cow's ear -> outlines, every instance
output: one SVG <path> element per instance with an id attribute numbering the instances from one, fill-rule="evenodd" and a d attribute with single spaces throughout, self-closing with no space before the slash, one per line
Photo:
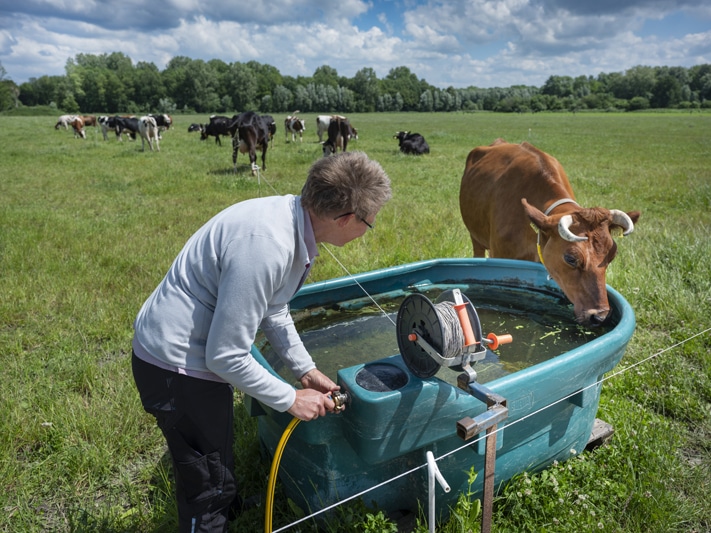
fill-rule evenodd
<path id="1" fill-rule="evenodd" d="M 612 218 L 612 222 L 610 225 L 610 233 L 613 238 L 616 238 L 628 235 L 632 232 L 640 216 L 640 211 L 634 211 L 627 213 L 614 209 L 610 211 Z"/>
<path id="2" fill-rule="evenodd" d="M 555 224 L 551 224 L 549 217 L 535 207 L 529 204 L 525 198 L 521 198 L 521 202 L 525 213 L 535 227 L 544 232 L 552 229 Z"/>
<path id="3" fill-rule="evenodd" d="M 633 211 L 631 212 L 627 212 L 627 214 L 633 222 L 636 225 L 641 215 L 641 212 L 637 211 Z"/>

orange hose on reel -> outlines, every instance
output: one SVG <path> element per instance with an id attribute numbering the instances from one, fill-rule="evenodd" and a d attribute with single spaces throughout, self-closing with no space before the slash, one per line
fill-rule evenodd
<path id="1" fill-rule="evenodd" d="M 471 324 L 468 312 L 467 311 L 467 303 L 460 303 L 453 306 L 457 313 L 458 318 L 464 334 L 465 346 L 469 346 L 477 343 Z"/>

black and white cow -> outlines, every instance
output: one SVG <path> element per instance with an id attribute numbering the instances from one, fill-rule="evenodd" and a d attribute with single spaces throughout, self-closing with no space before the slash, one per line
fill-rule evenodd
<path id="1" fill-rule="evenodd" d="M 119 133 L 116 130 L 117 123 L 116 120 L 117 116 L 98 116 L 98 123 L 101 128 L 102 134 L 105 141 L 108 140 L 108 131 L 111 130 L 115 132 L 118 140 L 121 140 Z"/>
<path id="2" fill-rule="evenodd" d="M 354 135 L 352 126 L 350 124 L 349 120 L 343 117 L 332 117 L 329 124 L 328 131 L 328 138 L 322 145 L 324 157 L 334 154 L 340 148 L 343 152 L 347 151 L 347 145 L 350 138 Z"/>
<path id="3" fill-rule="evenodd" d="M 190 133 L 191 132 L 199 131 L 201 132 L 203 131 L 205 127 L 203 124 L 195 123 L 191 123 L 189 126 L 187 131 Z"/>
<path id="4" fill-rule="evenodd" d="M 319 115 L 316 119 L 317 134 L 319 138 L 319 143 L 323 143 L 323 134 L 328 132 L 328 127 L 332 119 L 338 118 L 342 119 L 346 119 L 346 117 L 339 115 Z M 352 134 L 352 138 L 358 139 L 357 131 L 351 124 Z"/>
<path id="5" fill-rule="evenodd" d="M 160 151 L 159 142 L 159 128 L 154 117 L 149 115 L 143 116 L 138 120 L 139 133 L 142 140 L 142 151 L 145 151 L 145 142 L 147 141 L 152 152 L 155 146 L 156 151 Z"/>
<path id="6" fill-rule="evenodd" d="M 275 134 L 277 130 L 276 122 L 271 115 L 261 115 L 262 119 L 267 126 L 269 133 L 269 137 L 271 146 L 273 147 L 273 139 Z"/>
<path id="7" fill-rule="evenodd" d="M 212 115 L 210 118 L 209 123 L 205 124 L 201 132 L 200 140 L 206 140 L 210 136 L 214 136 L 216 144 L 221 145 L 220 136 L 232 136 L 231 128 L 234 118 L 230 118 L 226 116 Z"/>
<path id="8" fill-rule="evenodd" d="M 288 141 L 288 136 L 290 132 L 292 137 L 292 142 L 295 142 L 295 137 L 297 133 L 300 138 L 300 142 L 303 142 L 303 133 L 305 130 L 305 120 L 299 119 L 296 115 L 298 111 L 293 115 L 287 116 L 284 123 L 285 127 L 285 140 Z"/>
<path id="9" fill-rule="evenodd" d="M 262 169 L 266 171 L 266 152 L 269 145 L 269 129 L 266 123 L 256 112 L 250 111 L 246 111 L 234 117 L 233 128 L 235 132 L 232 137 L 233 150 L 232 155 L 234 173 L 236 173 L 236 164 L 238 152 L 249 154 L 252 175 L 254 176 L 259 168 L 256 162 L 256 151 L 259 147 L 262 152 Z"/>
<path id="10" fill-rule="evenodd" d="M 167 114 L 151 114 L 147 116 L 153 117 L 157 125 L 159 133 L 158 138 L 161 139 L 162 137 L 161 135 L 163 131 L 170 129 L 173 123 L 172 117 Z"/>
<path id="11" fill-rule="evenodd" d="M 139 135 L 139 119 L 132 116 L 121 116 L 123 117 L 115 116 L 115 131 L 120 140 L 122 140 L 122 136 L 125 132 L 131 140 L 135 140 L 138 133 Z"/>
<path id="12" fill-rule="evenodd" d="M 399 131 L 394 135 L 394 139 L 398 139 L 400 151 L 406 154 L 411 154 L 418 155 L 427 154 L 430 152 L 430 148 L 422 135 L 418 133 L 411 133 L 408 131 Z"/>

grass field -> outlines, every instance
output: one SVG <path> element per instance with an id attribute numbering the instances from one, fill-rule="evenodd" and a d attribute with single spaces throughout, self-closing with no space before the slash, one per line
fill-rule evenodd
<path id="1" fill-rule="evenodd" d="M 141 304 L 158 283 L 187 238 L 212 215 L 232 203 L 251 197 L 299 192 L 310 164 L 322 154 L 315 131 L 315 115 L 307 115 L 304 143 L 285 142 L 281 121 L 260 180 L 251 176 L 243 154 L 233 174 L 230 143 L 201 142 L 186 130 L 190 122 L 204 122 L 207 117 L 178 115 L 173 130 L 164 133 L 160 153 L 141 152 L 141 143 L 106 140 L 90 127 L 86 141 L 53 127 L 57 117 L 0 117 L 0 277 L 3 286 L 0 313 L 0 532 L 174 532 L 176 520 L 169 465 L 160 433 L 141 408 L 130 371 L 131 324 Z M 332 278 L 353 273 L 430 258 L 471 256 L 471 246 L 459 213 L 458 190 L 466 156 L 471 149 L 500 137 L 512 142 L 528 141 L 559 159 L 567 171 L 580 204 L 643 212 L 633 235 L 620 242 L 618 256 L 608 270 L 608 282 L 628 300 L 636 312 L 638 327 L 618 370 L 629 369 L 604 383 L 599 416 L 616 428 L 611 443 L 537 475 L 520 476 L 501 492 L 495 506 L 494 531 L 539 531 L 702 532 L 711 530 L 711 263 L 711 115 L 707 113 L 621 114 L 399 114 L 351 115 L 361 137 L 349 145 L 379 161 L 392 178 L 394 197 L 378 216 L 376 230 L 343 248 L 329 248 L 338 261 L 322 251 L 310 281 Z M 261 458 L 253 419 L 247 416 L 237 395 L 238 475 L 246 494 L 264 493 L 270 465 Z M 417 158 L 401 155 L 392 136 L 398 129 L 422 132 L 432 149 L 429 155 Z M 358 505 L 344 507 L 331 531 L 380 531 Z M 275 527 L 284 527 L 300 515 L 277 493 Z M 234 524 L 233 531 L 261 531 L 263 516 L 255 509 Z M 477 522 L 458 513 L 437 531 L 476 531 Z M 293 530 L 313 531 L 307 522 Z"/>

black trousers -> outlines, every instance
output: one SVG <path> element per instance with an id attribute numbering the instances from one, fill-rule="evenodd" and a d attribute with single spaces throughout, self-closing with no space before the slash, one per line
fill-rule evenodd
<path id="1" fill-rule="evenodd" d="M 181 533 L 201 533 L 226 532 L 228 528 L 228 518 L 231 505 L 241 507 L 234 472 L 233 435 L 233 388 L 227 384 L 198 379 L 162 369 L 141 360 L 133 353 L 132 364 L 134 378 L 144 409 L 154 416 L 166 440 L 173 462 L 179 518 L 179 529 Z"/>

